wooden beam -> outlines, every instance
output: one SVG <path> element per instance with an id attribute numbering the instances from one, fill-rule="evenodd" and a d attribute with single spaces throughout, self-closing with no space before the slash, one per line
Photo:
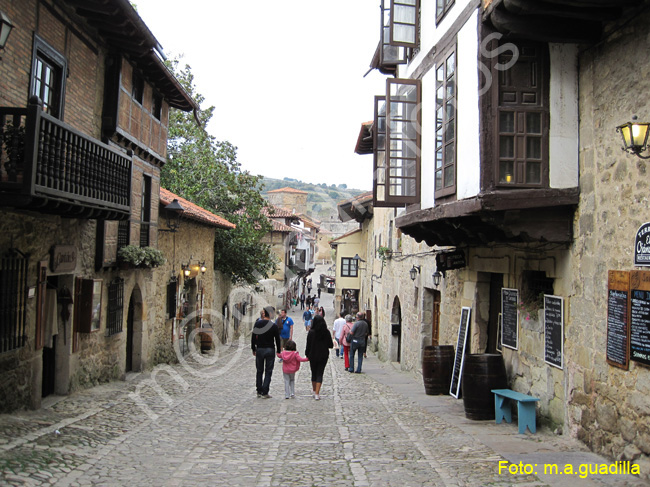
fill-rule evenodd
<path id="1" fill-rule="evenodd" d="M 601 36 L 601 23 L 587 20 L 578 22 L 574 20 L 548 16 L 519 16 L 500 9 L 494 9 L 489 18 L 496 30 L 514 38 L 528 39 L 543 42 L 576 43 L 590 43 L 598 41 Z"/>
<path id="2" fill-rule="evenodd" d="M 615 20 L 621 16 L 623 11 L 622 7 L 596 7 L 586 8 L 544 1 L 520 0 L 503 0 L 503 5 L 508 12 L 517 15 L 541 15 L 584 20 L 601 21 Z"/>

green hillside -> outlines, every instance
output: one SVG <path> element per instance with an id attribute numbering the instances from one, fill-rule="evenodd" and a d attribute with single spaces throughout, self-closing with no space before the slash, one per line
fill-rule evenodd
<path id="1" fill-rule="evenodd" d="M 307 209 L 308 216 L 321 220 L 326 220 L 332 218 L 338 219 L 336 205 L 342 201 L 366 192 L 363 190 L 348 188 L 346 184 L 332 185 L 328 185 L 324 183 L 318 185 L 310 183 L 306 183 L 296 179 L 286 177 L 281 179 L 264 178 L 263 196 L 266 192 L 286 187 L 290 187 L 299 190 L 304 191 L 308 193 L 307 201 L 308 211 Z"/>

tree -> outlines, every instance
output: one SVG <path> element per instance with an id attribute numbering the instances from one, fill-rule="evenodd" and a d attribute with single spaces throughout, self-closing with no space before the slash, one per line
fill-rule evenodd
<path id="1" fill-rule="evenodd" d="M 206 109 L 201 108 L 194 114 L 172 109 L 170 113 L 167 162 L 161 171 L 161 186 L 210 211 L 220 215 L 236 225 L 236 229 L 216 231 L 215 241 L 215 268 L 228 276 L 234 283 L 243 282 L 253 284 L 275 272 L 276 261 L 269 247 L 260 240 L 272 229 L 267 217 L 262 213 L 267 204 L 259 192 L 263 189 L 262 176 L 251 175 L 248 171 L 243 171 L 237 160 L 236 147 L 226 141 L 218 141 L 204 130 L 214 113 L 214 106 Z M 187 65 L 180 71 L 177 60 L 169 63 L 180 83 L 200 108 L 205 97 L 196 92 L 191 67 Z"/>

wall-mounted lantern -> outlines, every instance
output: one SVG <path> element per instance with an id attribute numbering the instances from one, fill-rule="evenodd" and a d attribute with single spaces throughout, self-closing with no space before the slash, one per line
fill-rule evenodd
<path id="1" fill-rule="evenodd" d="M 421 266 L 419 266 L 413 265 L 413 266 L 409 271 L 410 277 L 412 281 L 416 281 L 415 280 L 417 276 L 420 272 L 421 270 Z"/>
<path id="2" fill-rule="evenodd" d="M 0 11 L 0 49 L 4 49 L 10 33 L 13 27 L 12 23 L 8 17 L 4 12 Z"/>
<path id="3" fill-rule="evenodd" d="M 180 228 L 181 220 L 183 214 L 185 210 L 179 202 L 178 199 L 174 199 L 172 202 L 165 206 L 166 213 L 167 219 L 167 229 L 161 229 L 158 231 L 167 232 L 176 232 Z"/>
<path id="4" fill-rule="evenodd" d="M 646 151 L 650 125 L 649 123 L 641 123 L 637 122 L 637 116 L 633 115 L 632 121 L 619 126 L 615 129 L 620 132 L 623 139 L 624 145 L 622 149 L 627 152 L 634 154 L 640 158 L 645 159 L 650 159 L 650 156 L 642 156 L 641 153 Z"/>
<path id="5" fill-rule="evenodd" d="M 438 271 L 437 271 L 432 275 L 434 286 L 438 287 L 441 281 L 442 274 Z"/>

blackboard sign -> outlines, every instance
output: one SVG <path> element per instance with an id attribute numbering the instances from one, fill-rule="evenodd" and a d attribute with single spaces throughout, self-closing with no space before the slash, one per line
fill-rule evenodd
<path id="1" fill-rule="evenodd" d="M 518 295 L 518 290 L 514 289 L 502 288 L 502 303 L 501 310 L 502 316 L 501 341 L 503 346 L 517 350 L 518 348 L 518 310 L 519 312 L 518 304 L 519 300 Z"/>
<path id="2" fill-rule="evenodd" d="M 545 362 L 562 370 L 563 367 L 563 298 L 556 296 L 548 295 L 544 295 L 544 319 L 545 341 Z"/>
<path id="3" fill-rule="evenodd" d="M 637 231 L 635 236 L 634 255 L 634 266 L 650 266 L 650 223 L 644 223 Z"/>
<path id="4" fill-rule="evenodd" d="M 630 277 L 630 359 L 643 364 L 650 365 L 650 271 L 631 271 Z"/>
<path id="5" fill-rule="evenodd" d="M 459 398 L 460 386 L 460 381 L 462 374 L 467 336 L 469 329 L 471 308 L 467 307 L 462 307 L 458 337 L 455 354 L 454 367 L 452 373 L 450 391 L 450 395 L 456 398 Z"/>
<path id="6" fill-rule="evenodd" d="M 629 366 L 629 328 L 628 321 L 629 273 L 625 271 L 614 271 L 610 270 L 608 273 L 608 295 L 606 361 L 611 365 L 627 370 Z"/>

